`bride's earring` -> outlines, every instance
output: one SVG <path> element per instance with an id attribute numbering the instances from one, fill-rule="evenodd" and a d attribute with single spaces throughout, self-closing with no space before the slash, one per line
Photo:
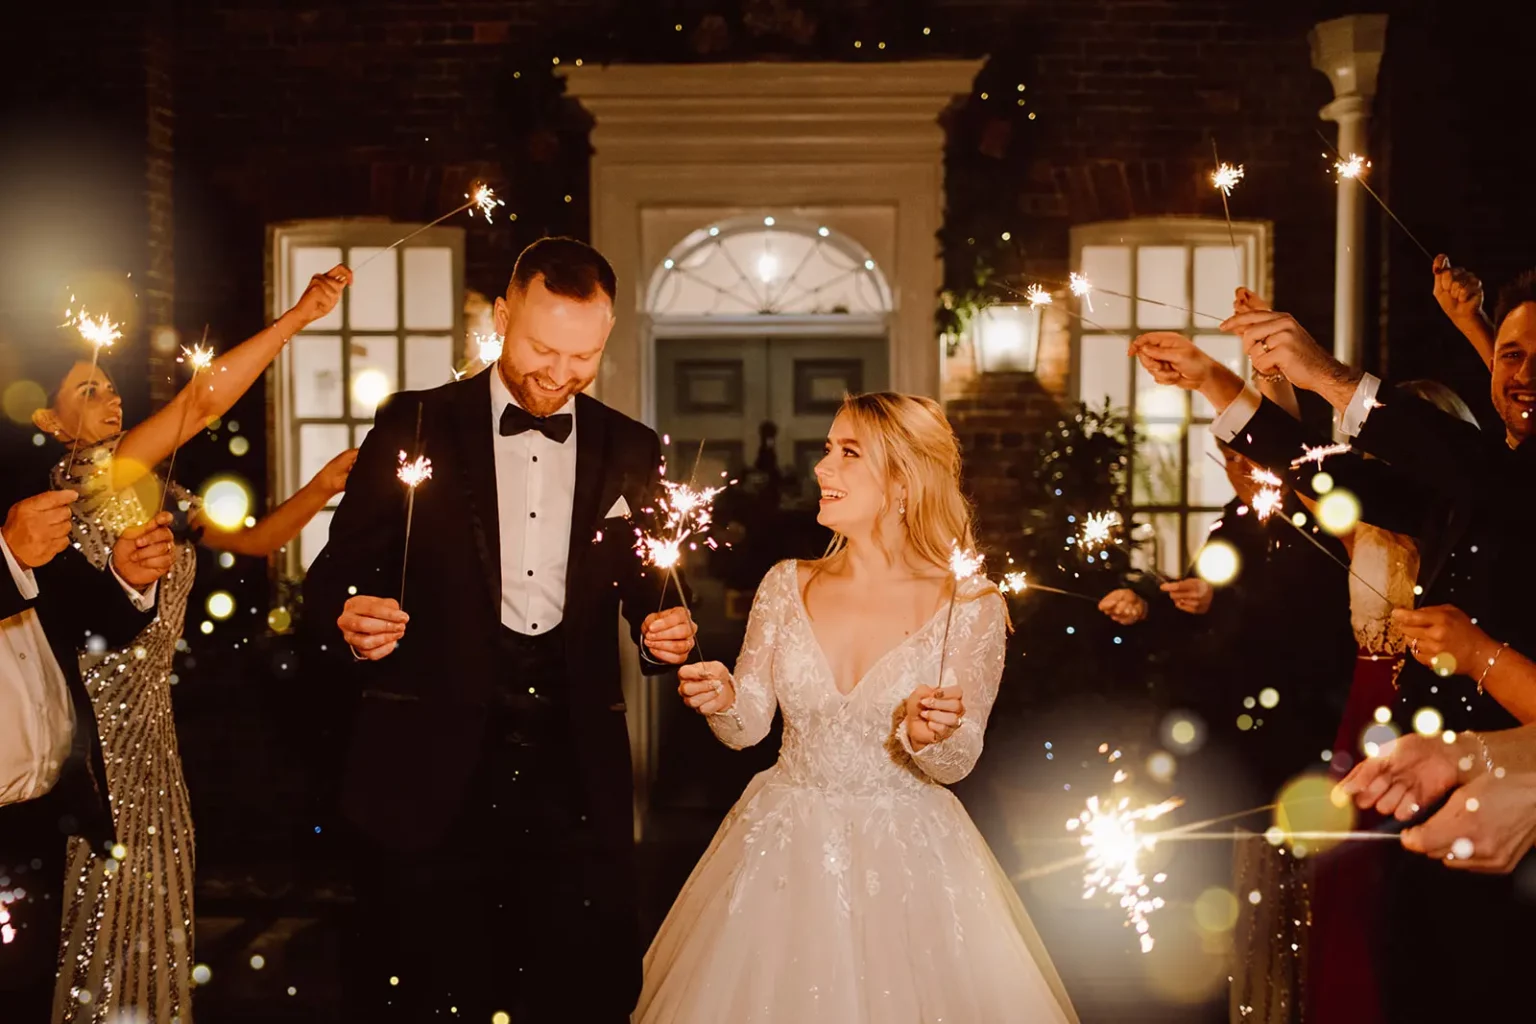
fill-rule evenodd
<path id="1" fill-rule="evenodd" d="M 906 504 L 905 499 L 903 496 L 899 501 L 897 512 L 899 517 L 904 517 L 906 513 Z"/>

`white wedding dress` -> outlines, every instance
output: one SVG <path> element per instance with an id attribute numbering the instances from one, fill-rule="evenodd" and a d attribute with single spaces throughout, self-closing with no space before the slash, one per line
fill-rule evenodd
<path id="1" fill-rule="evenodd" d="M 646 955 L 644 988 L 633 1019 L 644 1024 L 746 1024 L 983 1024 L 1076 1022 L 1076 1015 L 1012 885 L 958 800 L 944 787 L 968 775 L 981 752 L 986 721 L 997 693 L 1005 651 L 1005 606 L 993 585 L 980 578 L 962 584 L 953 612 L 944 677 L 963 689 L 964 723 L 949 738 L 911 754 L 904 727 L 904 700 L 916 687 L 937 681 L 947 608 L 873 664 L 849 695 L 839 693 L 802 602 L 795 562 L 782 562 L 768 573 L 756 594 L 735 676 L 737 699 L 731 713 L 708 718 L 719 739 L 736 750 L 757 743 L 767 734 L 777 705 L 784 712 L 783 740 L 778 764 L 754 777 L 691 874 Z"/>

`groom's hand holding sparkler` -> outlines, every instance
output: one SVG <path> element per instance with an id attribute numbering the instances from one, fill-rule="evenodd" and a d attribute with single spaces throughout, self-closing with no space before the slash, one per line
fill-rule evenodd
<path id="1" fill-rule="evenodd" d="M 409 618 L 396 599 L 361 595 L 354 595 L 347 600 L 336 623 L 357 660 L 378 661 L 393 652 L 404 635 Z"/>
<path id="2" fill-rule="evenodd" d="M 681 665 L 687 660 L 694 647 L 697 628 L 688 611 L 681 607 L 676 607 L 648 615 L 642 623 L 641 640 L 646 649 L 654 659 L 666 664 Z"/>
<path id="3" fill-rule="evenodd" d="M 1119 588 L 1107 594 L 1098 604 L 1098 609 L 1118 624 L 1128 626 L 1139 622 L 1147 616 L 1149 610 L 1146 601 L 1130 588 Z"/>
<path id="4" fill-rule="evenodd" d="M 1484 311 L 1484 288 L 1479 278 L 1464 268 L 1453 266 L 1448 256 L 1442 254 L 1435 257 L 1432 266 L 1434 277 L 1433 295 L 1447 317 L 1472 344 L 1488 365 L 1492 359 L 1496 330 Z"/>
<path id="5" fill-rule="evenodd" d="M 1265 309 L 1235 314 L 1220 325 L 1220 330 L 1237 336 L 1242 340 L 1246 354 L 1257 373 L 1269 375 L 1280 374 L 1294 386 L 1315 392 L 1341 410 L 1347 407 L 1354 396 L 1361 374 L 1324 350 L 1290 314 Z"/>
<path id="6" fill-rule="evenodd" d="M 11 555 L 24 571 L 42 567 L 69 545 L 71 530 L 71 503 L 78 498 L 78 493 L 71 490 L 44 491 L 18 502 L 9 509 L 0 532 Z"/>

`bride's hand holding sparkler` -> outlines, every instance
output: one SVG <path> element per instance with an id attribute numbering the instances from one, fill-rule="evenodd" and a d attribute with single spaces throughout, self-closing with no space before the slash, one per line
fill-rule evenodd
<path id="1" fill-rule="evenodd" d="M 1392 611 L 1392 621 L 1410 641 L 1409 651 L 1416 660 L 1445 676 L 1460 674 L 1476 679 L 1500 646 L 1459 608 L 1451 605 L 1440 605 L 1416 609 L 1398 608 Z"/>
<path id="2" fill-rule="evenodd" d="M 1405 821 L 1458 785 L 1486 769 L 1481 744 L 1475 734 L 1460 733 L 1449 743 L 1441 733 L 1431 736 L 1409 733 L 1384 745 L 1380 753 L 1361 762 L 1339 784 L 1336 791 L 1343 800 L 1352 799 L 1360 809 L 1374 808 L 1380 814 L 1390 814 Z"/>
<path id="3" fill-rule="evenodd" d="M 1203 351 L 1190 339 L 1174 332 L 1151 332 L 1137 337 L 1130 345 L 1130 352 L 1158 383 L 1200 392 L 1218 411 L 1223 410 L 1243 392 L 1244 382 L 1238 375 Z"/>
<path id="4" fill-rule="evenodd" d="M 146 522 L 123 531 L 113 549 L 113 565 L 121 579 L 141 591 L 158 580 L 170 570 L 175 560 L 174 538 L 169 527 L 173 519 L 171 513 L 162 511 Z"/>
<path id="5" fill-rule="evenodd" d="M 393 652 L 404 635 L 409 618 L 396 599 L 361 595 L 355 595 L 348 599 L 337 622 L 345 641 L 359 660 L 378 661 Z"/>
<path id="6" fill-rule="evenodd" d="M 648 615 L 642 623 L 641 640 L 650 655 L 658 661 L 668 664 L 681 665 L 685 662 L 694 648 L 697 628 L 688 611 L 681 607 L 676 607 Z"/>
<path id="7" fill-rule="evenodd" d="M 689 707 L 705 715 L 719 714 L 730 709 L 735 701 L 734 681 L 730 673 L 721 662 L 714 661 L 683 665 L 677 672 L 680 680 L 678 691 Z"/>
<path id="8" fill-rule="evenodd" d="M 329 314 L 338 303 L 345 287 L 353 283 L 353 272 L 344 265 L 339 264 L 325 273 L 314 275 L 296 303 L 283 317 L 292 321 L 295 330 L 301 329 Z"/>
<path id="9" fill-rule="evenodd" d="M 945 686 L 938 689 L 924 685 L 919 686 L 910 694 L 905 703 L 907 736 L 912 750 L 916 752 L 929 745 L 946 739 L 958 729 L 964 717 L 965 709 L 960 687 L 954 682 L 951 672 Z"/>

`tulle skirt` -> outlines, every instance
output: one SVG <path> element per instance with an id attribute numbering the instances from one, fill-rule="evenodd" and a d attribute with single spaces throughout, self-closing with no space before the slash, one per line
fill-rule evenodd
<path id="1" fill-rule="evenodd" d="M 942 786 L 920 783 L 859 795 L 793 782 L 778 765 L 754 778 L 688 879 L 646 956 L 644 989 L 634 1019 L 642 1024 L 781 1022 L 785 1024 L 1001 1024 L 1005 1022 L 1076 1022 L 1075 1014 L 1009 879 L 956 798 Z"/>

